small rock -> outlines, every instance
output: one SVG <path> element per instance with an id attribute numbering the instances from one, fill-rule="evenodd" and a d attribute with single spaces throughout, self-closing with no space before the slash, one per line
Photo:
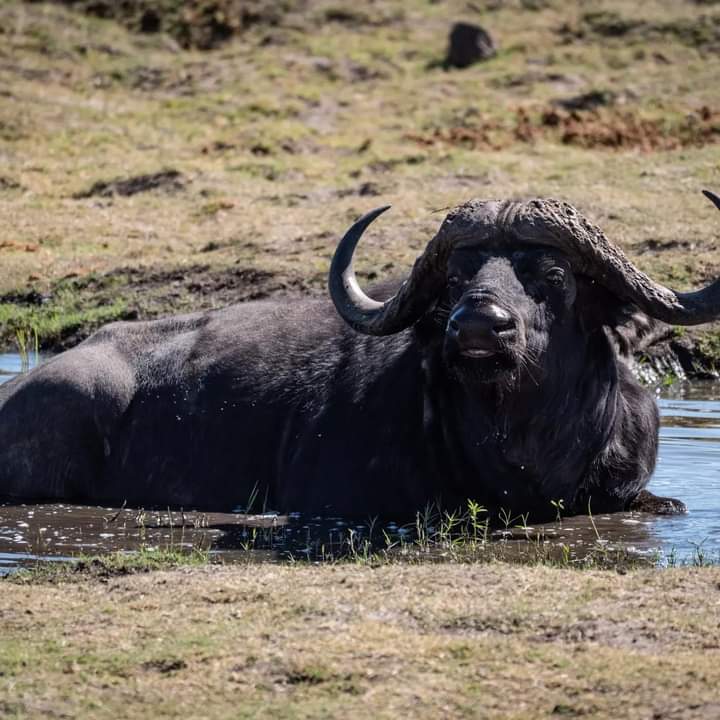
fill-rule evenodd
<path id="1" fill-rule="evenodd" d="M 161 28 L 161 17 L 155 10 L 148 8 L 142 14 L 139 25 L 140 32 L 150 34 L 158 33 Z"/>
<path id="2" fill-rule="evenodd" d="M 445 67 L 465 68 L 477 62 L 491 58 L 495 55 L 497 49 L 495 43 L 487 31 L 477 25 L 463 22 L 459 22 L 454 24 L 450 32 L 448 49 L 445 61 Z"/>

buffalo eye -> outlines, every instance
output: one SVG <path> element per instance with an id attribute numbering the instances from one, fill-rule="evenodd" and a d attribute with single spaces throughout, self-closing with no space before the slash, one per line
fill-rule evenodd
<path id="1" fill-rule="evenodd" d="M 449 287 L 455 287 L 459 285 L 460 284 L 460 280 L 459 276 L 455 275 L 450 275 L 448 278 L 447 282 Z"/>
<path id="2" fill-rule="evenodd" d="M 555 267 L 549 270 L 546 274 L 546 279 L 548 283 L 554 286 L 562 286 L 565 279 L 565 275 L 564 271 L 560 268 Z"/>

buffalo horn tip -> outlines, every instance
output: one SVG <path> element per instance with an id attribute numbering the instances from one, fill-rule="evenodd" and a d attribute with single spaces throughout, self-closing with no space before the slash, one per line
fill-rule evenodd
<path id="1" fill-rule="evenodd" d="M 702 192 L 715 206 L 720 211 L 720 197 L 716 194 L 709 190 L 704 189 Z"/>

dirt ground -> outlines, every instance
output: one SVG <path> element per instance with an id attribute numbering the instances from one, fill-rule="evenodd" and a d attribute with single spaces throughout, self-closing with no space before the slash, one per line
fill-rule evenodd
<path id="1" fill-rule="evenodd" d="M 318 718 L 519 718 L 570 717 L 666 719 L 712 718 L 720 715 L 720 568 L 633 570 L 626 574 L 538 567 L 451 564 L 410 566 L 209 566 L 118 577 L 91 577 L 58 584 L 1 582 L 0 711 L 4 717 L 41 718 L 55 717 Z"/>
<path id="2" fill-rule="evenodd" d="M 0 5 L 0 268 L 0 341 L 7 349 L 36 334 L 42 348 L 68 348 L 107 320 L 154 316 L 272 294 L 324 293 L 328 262 L 338 237 L 361 212 L 388 202 L 394 206 L 363 242 L 360 263 L 364 279 L 402 274 L 442 220 L 444 209 L 470 197 L 557 196 L 572 202 L 607 231 L 645 271 L 683 290 L 717 277 L 720 218 L 699 190 L 720 187 L 720 106 L 717 95 L 720 10 L 713 3 L 604 0 L 594 4 L 519 0 L 433 3 L 377 0 L 365 9 L 344 2 L 194 2 L 43 3 L 8 0 Z M 499 49 L 494 58 L 459 71 L 443 68 L 449 26 L 456 20 L 479 22 L 491 33 Z M 716 328 L 710 328 L 705 364 L 714 371 L 719 343 Z"/>

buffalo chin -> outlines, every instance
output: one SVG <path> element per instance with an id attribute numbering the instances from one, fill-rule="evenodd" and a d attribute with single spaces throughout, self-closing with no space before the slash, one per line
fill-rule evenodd
<path id="1" fill-rule="evenodd" d="M 518 360 L 508 352 L 494 352 L 490 354 L 478 353 L 471 351 L 462 351 L 454 348 L 446 353 L 446 358 L 448 366 L 454 374 L 466 381 L 482 383 L 500 382 L 515 374 L 518 368 Z"/>

